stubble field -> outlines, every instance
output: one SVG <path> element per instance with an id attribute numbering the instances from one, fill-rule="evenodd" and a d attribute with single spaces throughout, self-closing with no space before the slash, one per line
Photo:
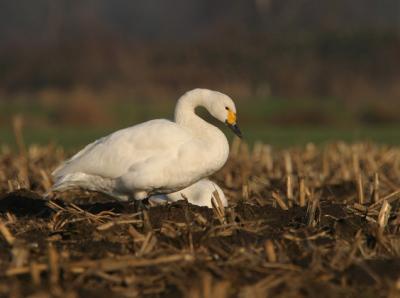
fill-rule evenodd
<path id="1" fill-rule="evenodd" d="M 212 209 L 190 205 L 184 200 L 170 205 L 153 207 L 143 211 L 137 210 L 133 204 L 116 202 L 100 194 L 83 192 L 68 193 L 45 199 L 43 195 L 51 186 L 50 173 L 67 155 L 62 148 L 31 146 L 27 148 L 21 143 L 16 153 L 3 145 L 0 155 L 0 297 L 250 297 L 400 297 L 400 147 L 361 143 L 350 144 L 339 142 L 318 147 L 312 144 L 300 147 L 278 149 L 259 143 L 250 150 L 246 144 L 235 140 L 232 145 L 229 162 L 212 178 L 221 186 L 229 200 L 229 207 L 224 209 L 217 205 Z"/>

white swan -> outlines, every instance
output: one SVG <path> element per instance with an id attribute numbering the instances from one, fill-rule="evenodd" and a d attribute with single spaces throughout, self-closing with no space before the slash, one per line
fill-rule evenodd
<path id="1" fill-rule="evenodd" d="M 156 194 L 176 192 L 210 175 L 220 169 L 226 162 L 229 152 L 228 142 L 224 134 L 216 127 L 208 123 L 195 114 L 195 108 L 202 105 L 217 119 L 227 124 L 237 135 L 241 136 L 236 120 L 236 110 L 234 102 L 226 95 L 219 92 L 205 89 L 196 89 L 186 93 L 178 100 L 175 110 L 175 121 L 160 119 L 148 121 L 128 128 L 117 131 L 88 145 L 52 173 L 55 182 L 52 191 L 61 191 L 77 187 L 106 193 L 121 200 L 135 199 L 140 200 Z"/>
<path id="2" fill-rule="evenodd" d="M 207 179 L 203 179 L 186 188 L 176 192 L 168 194 L 164 194 L 154 195 L 149 198 L 149 203 L 155 205 L 164 204 L 170 202 L 175 202 L 187 198 L 188 202 L 194 205 L 202 206 L 206 206 L 212 209 L 212 205 L 211 201 L 214 196 L 214 192 L 217 191 L 219 197 L 224 208 L 228 206 L 228 202 L 223 192 L 219 186 L 215 183 Z"/>

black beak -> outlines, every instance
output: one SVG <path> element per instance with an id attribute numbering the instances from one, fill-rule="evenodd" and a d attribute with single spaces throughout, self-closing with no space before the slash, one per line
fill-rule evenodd
<path id="1" fill-rule="evenodd" d="M 231 130 L 240 138 L 242 138 L 242 134 L 237 124 L 235 123 L 236 124 L 232 124 L 226 123 Z"/>

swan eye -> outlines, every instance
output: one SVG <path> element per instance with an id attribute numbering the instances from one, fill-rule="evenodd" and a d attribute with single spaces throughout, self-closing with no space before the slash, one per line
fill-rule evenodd
<path id="1" fill-rule="evenodd" d="M 229 111 L 229 109 L 226 105 L 225 109 Z"/>

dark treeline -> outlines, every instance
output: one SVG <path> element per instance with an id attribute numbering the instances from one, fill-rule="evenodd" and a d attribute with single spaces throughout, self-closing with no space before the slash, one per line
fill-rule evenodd
<path id="1" fill-rule="evenodd" d="M 272 0 L 222 0 L 218 1 L 206 0 L 174 0 L 166 1 L 160 0 L 138 1 L 106 0 L 61 1 L 41 0 L 33 1 L 18 0 L 14 1 L 1 1 L 0 6 L 0 44 L 32 42 L 36 43 L 55 42 L 70 37 L 84 36 L 88 37 L 99 33 L 127 38 L 149 40 L 169 39 L 192 40 L 211 34 L 223 27 L 232 27 L 250 32 L 280 33 L 285 32 L 313 32 L 334 31 L 345 32 L 369 30 L 385 31 L 390 30 L 400 31 L 400 3 L 396 0 L 355 0 L 351 1 L 341 0 L 290 0 L 286 1 Z"/>
<path id="2" fill-rule="evenodd" d="M 400 77 L 400 6 L 396 0 L 372 0 L 336 1 L 299 0 L 281 1 L 275 0 L 205 1 L 163 0 L 139 1 L 104 0 L 90 1 L 65 1 L 39 0 L 35 1 L 1 1 L 0 6 L 0 91 L 8 92 L 33 91 L 47 88 L 68 89 L 83 85 L 92 88 L 110 86 L 140 90 L 145 93 L 149 90 L 164 90 L 184 89 L 194 86 L 208 86 L 216 88 L 233 88 L 236 92 L 248 95 L 260 95 L 334 97 L 357 99 L 398 98 L 400 94 L 398 81 Z"/>

